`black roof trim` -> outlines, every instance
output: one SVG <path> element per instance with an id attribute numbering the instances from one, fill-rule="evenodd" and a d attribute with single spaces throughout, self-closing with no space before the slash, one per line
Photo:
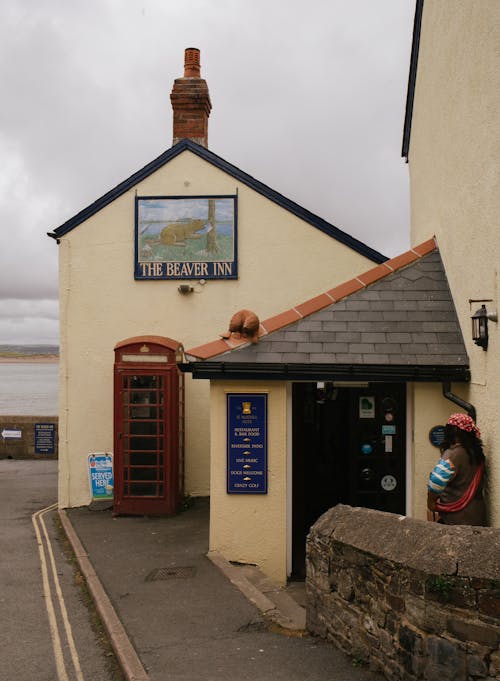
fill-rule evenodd
<path id="1" fill-rule="evenodd" d="M 406 103 L 405 118 L 403 131 L 402 156 L 408 161 L 414 99 L 417 73 L 421 28 L 424 0 L 416 0 L 412 45 Z"/>
<path id="2" fill-rule="evenodd" d="M 325 364 L 235 363 L 213 362 L 204 361 L 180 364 L 179 368 L 184 372 L 191 373 L 195 379 L 272 380 L 312 381 L 319 380 L 351 380 L 409 382 L 470 382 L 470 372 L 468 366 L 440 365 L 428 365 L 424 366 L 408 365 L 361 365 Z"/>
<path id="3" fill-rule="evenodd" d="M 183 139 L 138 171 L 57 228 L 51 234 L 53 238 L 61 237 L 88 219 L 164 165 L 186 150 L 190 151 L 200 157 L 303 220 L 378 264 L 386 261 L 387 257 L 297 204 L 218 156 L 204 147 L 188 139 Z"/>

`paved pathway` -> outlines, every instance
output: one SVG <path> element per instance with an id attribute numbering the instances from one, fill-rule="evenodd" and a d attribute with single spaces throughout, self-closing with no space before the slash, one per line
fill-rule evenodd
<path id="1" fill-rule="evenodd" d="M 51 507 L 57 499 L 57 461 L 50 460 L 22 461 L 3 459 L 0 463 L 0 608 L 0 637 L 2 651 L 0 657 L 0 680 L 24 681 L 104 681 L 121 678 L 108 669 L 108 659 L 91 628 L 88 608 L 83 604 L 81 588 L 75 582 L 74 566 L 68 562 L 61 536 L 53 522 L 58 513 Z"/>
<path id="2" fill-rule="evenodd" d="M 110 511 L 70 510 L 68 516 L 79 537 L 151 680 L 158 681 L 365 681 L 382 678 L 363 669 L 353 667 L 351 660 L 332 646 L 310 636 L 284 635 L 270 630 L 260 613 L 206 556 L 208 535 L 208 506 L 198 501 L 191 510 L 171 518 L 113 517 Z"/>

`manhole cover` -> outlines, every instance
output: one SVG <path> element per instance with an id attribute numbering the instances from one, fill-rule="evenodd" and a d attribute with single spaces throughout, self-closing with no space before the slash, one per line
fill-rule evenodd
<path id="1" fill-rule="evenodd" d="M 146 576 L 145 581 L 155 581 L 173 579 L 186 579 L 195 576 L 196 572 L 196 568 L 193 566 L 184 566 L 182 567 L 174 567 L 158 568 L 154 570 Z"/>

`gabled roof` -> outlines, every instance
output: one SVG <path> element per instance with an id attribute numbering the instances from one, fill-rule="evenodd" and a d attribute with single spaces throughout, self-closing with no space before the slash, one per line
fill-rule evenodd
<path id="1" fill-rule="evenodd" d="M 138 171 L 64 223 L 48 235 L 54 238 L 60 238 L 81 224 L 173 159 L 185 151 L 189 151 L 216 167 L 296 216 L 376 263 L 384 262 L 387 258 L 380 253 L 277 192 L 202 146 L 188 139 L 183 139 Z"/>
<path id="2" fill-rule="evenodd" d="M 468 358 L 442 261 L 434 239 L 432 239 L 304 303 L 262 322 L 259 343 L 251 346 L 248 342 L 221 339 L 185 351 L 189 363 L 182 368 L 200 378 L 255 378 L 297 380 L 358 379 L 369 380 L 469 381 Z"/>

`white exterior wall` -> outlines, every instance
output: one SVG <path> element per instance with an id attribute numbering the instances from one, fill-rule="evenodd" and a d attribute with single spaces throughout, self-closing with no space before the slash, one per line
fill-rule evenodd
<path id="1" fill-rule="evenodd" d="M 500 213 L 500 137 L 498 132 L 500 105 L 500 3 L 496 0 L 425 0 L 409 154 L 412 243 L 417 244 L 436 234 L 470 358 L 472 381 L 462 397 L 474 404 L 488 459 L 490 493 L 488 497 L 491 525 L 500 526 L 500 421 L 498 414 L 500 399 L 500 342 L 498 324 L 489 322 L 490 343 L 486 352 L 472 343 L 470 317 L 482 304 L 468 301 L 490 299 L 486 309 L 497 311 L 499 307 L 500 236 L 498 220 Z M 416 447 L 416 460 L 426 455 Z M 449 412 L 460 410 L 449 402 Z"/>
<path id="2" fill-rule="evenodd" d="M 85 505 L 90 500 L 86 459 L 88 452 L 113 450 L 113 348 L 117 342 L 129 337 L 145 334 L 163 335 L 181 341 L 186 349 L 213 340 L 226 329 L 233 313 L 242 308 L 253 309 L 262 320 L 304 301 L 366 269 L 373 267 L 374 263 L 273 203 L 189 151 L 185 151 L 99 212 L 61 238 L 60 249 L 61 368 L 60 409 L 60 479 L 59 502 L 62 507 Z M 178 294 L 179 281 L 134 281 L 134 200 L 136 192 L 138 196 L 161 196 L 238 194 L 238 280 L 209 281 L 203 286 L 195 284 L 195 292 L 188 295 Z M 209 381 L 192 381 L 188 375 L 186 382 L 186 492 L 194 496 L 209 494 Z"/>
<path id="3" fill-rule="evenodd" d="M 287 385 L 283 382 L 233 381 L 212 381 L 210 399 L 211 407 L 211 487 L 210 550 L 219 552 L 229 561 L 256 563 L 272 579 L 279 584 L 285 584 L 287 577 L 287 538 L 290 520 L 287 516 L 287 493 L 291 493 L 286 483 L 290 472 L 287 468 L 287 449 L 290 445 L 287 435 Z M 226 494 L 226 393 L 264 393 L 268 394 L 268 493 L 264 495 Z"/>
<path id="4" fill-rule="evenodd" d="M 429 437 L 430 430 L 436 426 L 444 424 L 451 413 L 463 410 L 443 396 L 441 383 L 414 383 L 412 388 L 413 416 L 413 431 L 412 435 L 414 455 L 411 459 L 410 466 L 407 473 L 411 487 L 411 506 L 409 516 L 424 520 L 427 516 L 427 486 L 429 475 L 440 457 L 439 449 L 431 444 Z M 452 386 L 454 394 L 466 400 L 468 389 L 465 384 L 457 384 Z"/>

